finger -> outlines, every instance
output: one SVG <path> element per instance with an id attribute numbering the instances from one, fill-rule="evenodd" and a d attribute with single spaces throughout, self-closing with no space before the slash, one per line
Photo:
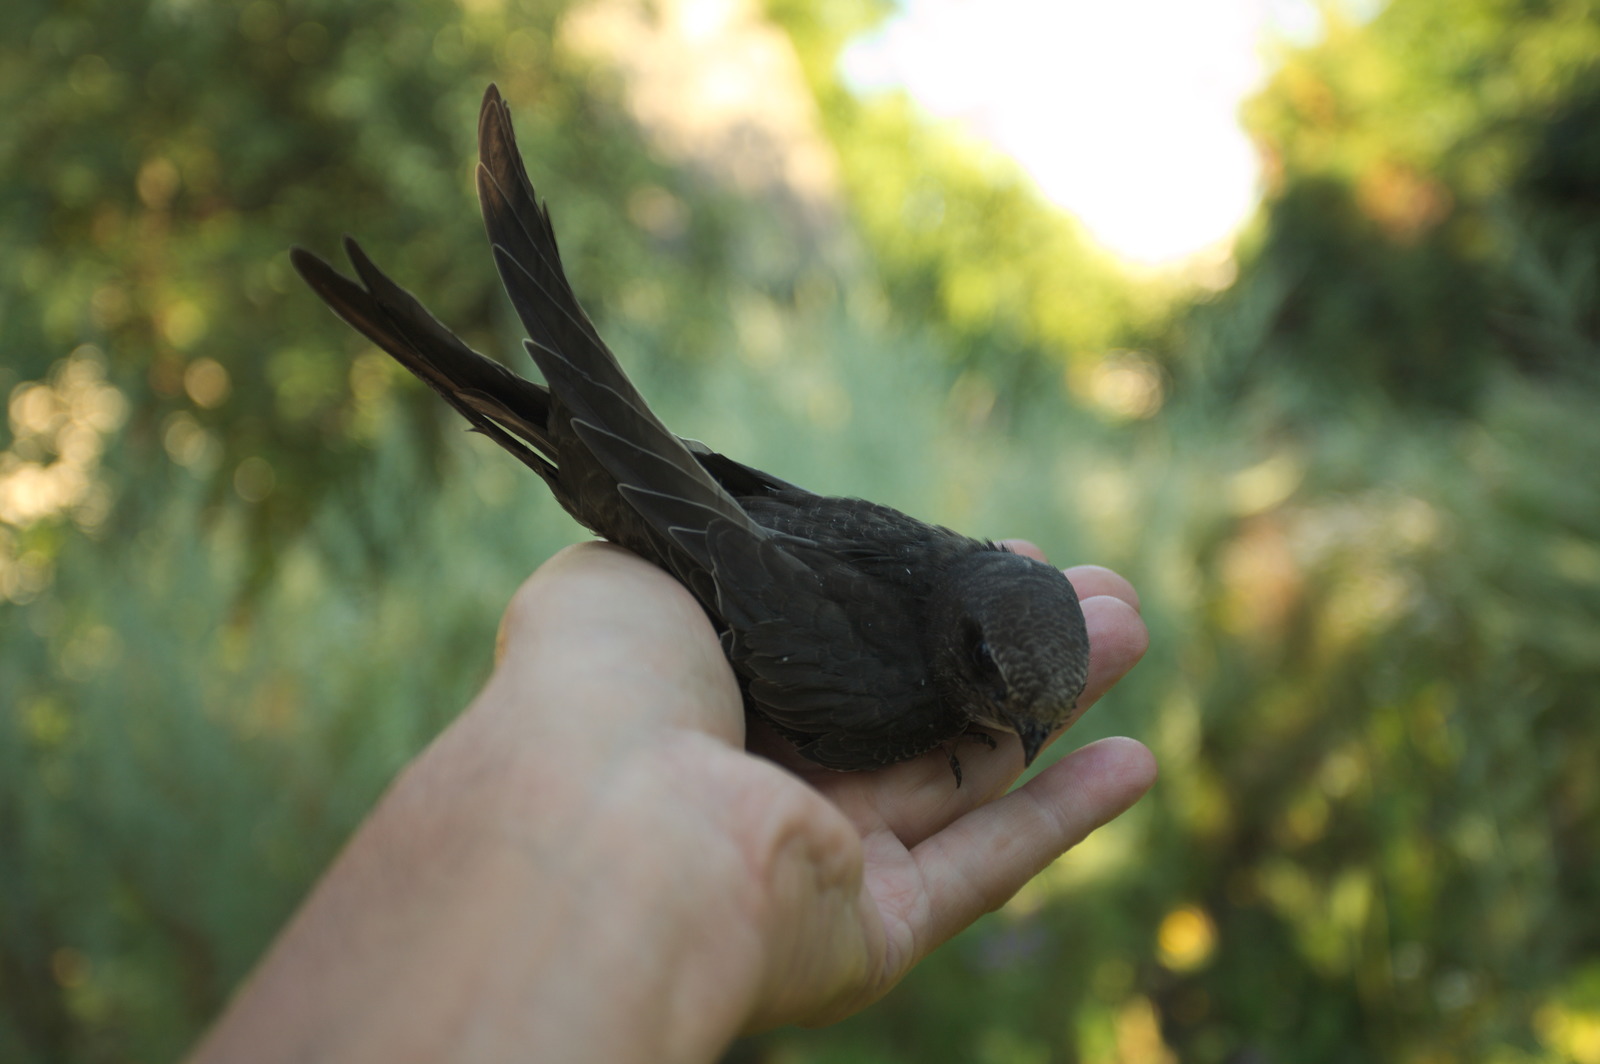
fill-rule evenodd
<path id="1" fill-rule="evenodd" d="M 1090 635 L 1090 665 L 1085 689 L 1079 701 L 1081 709 L 1093 705 L 1140 661 L 1149 648 L 1149 631 L 1135 607 L 1120 597 L 1099 595 L 1084 600 L 1082 605 Z"/>
<path id="2" fill-rule="evenodd" d="M 1136 611 L 1141 609 L 1140 597 L 1131 582 L 1112 570 L 1096 565 L 1081 565 L 1062 570 L 1073 585 L 1080 600 L 1100 596 L 1110 596 L 1124 601 Z"/>
<path id="3" fill-rule="evenodd" d="M 1023 770 L 1020 745 L 1015 737 L 999 733 L 994 751 L 972 741 L 958 743 L 955 751 L 963 770 L 962 786 L 955 787 L 947 755 L 940 749 L 917 759 L 874 772 L 810 778 L 864 829 L 884 824 L 910 848 L 1008 789 Z M 1148 647 L 1148 631 L 1142 619 L 1127 602 L 1110 596 L 1098 596 L 1082 602 L 1090 639 L 1090 672 L 1075 721 L 1139 661 Z"/>
<path id="4" fill-rule="evenodd" d="M 1006 539 L 997 541 L 997 545 L 1009 551 L 1047 563 L 1048 559 L 1042 549 L 1030 541 L 1023 539 Z"/>
<path id="5" fill-rule="evenodd" d="M 1140 606 L 1139 596 L 1130 582 L 1110 569 L 1095 565 L 1081 565 L 1062 570 L 1074 586 L 1080 599 L 1103 595 L 1108 595 L 1122 599 L 1138 610 Z M 1022 539 L 1007 539 L 997 541 L 997 545 L 1018 554 L 1048 563 L 1048 559 L 1042 549 L 1030 541 Z"/>
<path id="6" fill-rule="evenodd" d="M 737 686 L 709 620 L 685 588 L 665 572 L 623 549 L 605 543 L 586 543 L 561 551 L 539 568 L 515 594 L 502 620 L 495 682 L 567 711 L 595 728 L 697 727 L 743 742 L 742 703 Z"/>
<path id="7" fill-rule="evenodd" d="M 957 933 L 983 914 L 999 907 L 1048 864 L 1134 804 L 1153 785 L 1157 771 L 1153 755 L 1141 744 L 1128 738 L 1111 738 L 1077 750 L 1015 792 L 971 812 L 915 848 L 911 855 L 920 874 L 921 898 L 906 900 L 904 890 L 881 898 L 879 903 L 903 906 L 898 915 L 911 922 L 912 939 L 922 955 Z"/>

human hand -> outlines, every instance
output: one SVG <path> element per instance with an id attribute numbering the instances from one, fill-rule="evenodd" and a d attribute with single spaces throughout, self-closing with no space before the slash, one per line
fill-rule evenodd
<path id="1" fill-rule="evenodd" d="M 678 776 L 697 777 L 693 798 L 669 780 L 660 801 L 704 802 L 681 848 L 689 852 L 711 844 L 698 833 L 738 845 L 751 872 L 745 910 L 757 915 L 752 933 L 760 945 L 760 979 L 742 1026 L 752 1029 L 787 1022 L 824 1023 L 843 1017 L 881 996 L 930 950 L 1006 900 L 1053 859 L 1132 804 L 1153 782 L 1156 767 L 1147 749 L 1130 739 L 1110 739 L 1073 752 L 1012 794 L 1004 794 L 1022 771 L 1020 748 L 1005 740 L 992 752 L 975 743 L 963 746 L 964 784 L 956 788 L 946 755 L 939 751 L 883 770 L 842 774 L 807 763 L 782 739 L 761 726 L 748 744 L 785 767 L 743 753 L 745 717 L 735 683 L 705 618 L 682 587 L 655 568 L 616 548 L 588 544 L 560 555 L 529 581 L 508 613 L 502 640 L 502 669 L 524 677 L 516 686 L 552 696 L 551 683 L 577 685 L 554 702 L 587 705 L 608 715 L 603 737 L 592 720 L 583 725 L 608 760 L 626 759 L 620 748 L 634 747 L 646 758 L 671 761 L 679 744 L 696 749 Z M 1082 596 L 1092 647 L 1091 674 L 1081 707 L 1091 706 L 1143 653 L 1148 639 L 1131 585 L 1106 569 L 1084 566 L 1067 572 Z M 1044 560 L 1032 544 L 1012 543 L 1012 548 Z"/>
<path id="2" fill-rule="evenodd" d="M 585 544 L 551 558 L 517 592 L 501 627 L 495 672 L 476 702 L 408 768 L 348 846 L 196 1056 L 200 1058 L 518 1059 L 534 1047 L 541 1060 L 712 1060 L 735 1034 L 790 1022 L 820 1025 L 846 1016 L 886 993 L 927 952 L 1009 897 L 1049 862 L 1133 803 L 1154 781 L 1154 760 L 1140 743 L 1110 738 L 1073 752 L 1007 795 L 1022 766 L 1017 744 L 963 745 L 964 784 L 957 789 L 943 752 L 873 772 L 837 773 L 805 763 L 780 738 L 760 731 L 747 739 L 740 691 L 707 618 L 679 583 L 634 555 L 604 544 Z M 1147 639 L 1131 586 L 1110 571 L 1089 567 L 1067 571 L 1080 593 L 1093 647 L 1085 709 L 1142 656 Z"/>

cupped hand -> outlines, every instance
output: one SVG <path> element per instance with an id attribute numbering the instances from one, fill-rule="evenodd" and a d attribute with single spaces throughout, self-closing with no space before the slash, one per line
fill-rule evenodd
<path id="1" fill-rule="evenodd" d="M 943 752 L 874 772 L 838 774 L 807 765 L 771 734 L 747 737 L 739 689 L 707 619 L 681 585 L 620 548 L 594 544 L 562 551 L 524 584 L 505 615 L 495 672 L 475 702 L 398 776 L 191 1057 L 199 1063 L 294 1059 L 519 1061 L 706 1062 L 717 1058 L 737 1033 L 786 1022 L 828 1023 L 880 997 L 934 947 L 1007 898 L 1050 861 L 1133 803 L 1152 783 L 1155 765 L 1142 745 L 1109 739 L 1073 752 L 1007 794 L 1022 765 L 1016 740 L 962 748 L 965 783 L 958 789 Z M 1105 569 L 1073 569 L 1093 644 L 1086 707 L 1137 661 L 1147 640 L 1131 587 Z"/>
<path id="2" fill-rule="evenodd" d="M 944 751 L 872 772 L 838 773 L 811 765 L 758 723 L 748 737 L 739 691 L 710 624 L 684 588 L 658 569 L 613 546 L 588 544 L 567 550 L 539 569 L 516 596 L 501 629 L 498 670 L 474 710 L 506 750 L 521 750 L 527 815 L 557 815 L 583 824 L 589 844 L 636 855 L 660 889 L 683 895 L 662 901 L 691 937 L 696 927 L 717 938 L 719 958 L 739 993 L 720 1003 L 743 1031 L 791 1022 L 818 1024 L 840 1019 L 883 995 L 931 950 L 1007 899 L 1054 859 L 1133 804 L 1153 784 L 1156 768 L 1148 749 L 1131 739 L 1105 739 L 1066 755 L 1011 791 L 1023 767 L 1019 743 L 1005 735 L 993 751 L 974 741 L 960 744 L 963 784 L 958 788 Z M 1129 583 L 1106 569 L 1086 566 L 1066 570 L 1081 598 L 1092 646 L 1089 681 L 1079 706 L 1086 710 L 1138 661 L 1148 644 L 1137 597 Z M 622 812 L 608 819 L 579 812 L 599 804 Z M 1014 541 L 1009 547 L 1040 558 L 1033 545 Z"/>

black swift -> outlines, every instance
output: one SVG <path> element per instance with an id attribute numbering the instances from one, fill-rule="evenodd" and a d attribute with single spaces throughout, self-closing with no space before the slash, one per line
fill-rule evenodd
<path id="1" fill-rule="evenodd" d="M 986 728 L 1016 733 L 1028 764 L 1051 734 L 1071 720 L 1086 680 L 1089 648 L 1084 618 L 1072 586 L 1058 569 L 865 500 L 816 495 L 673 434 L 656 418 L 597 333 L 564 276 L 548 209 L 537 200 L 514 141 L 509 109 L 491 85 L 480 114 L 477 187 L 492 254 L 505 288 L 531 339 L 524 344 L 548 385 L 532 383 L 471 349 L 377 268 L 353 240 L 344 241 L 358 284 L 302 248 L 291 251 L 295 267 L 328 306 L 436 391 L 474 427 L 528 465 L 579 523 L 674 574 L 695 596 L 713 621 L 750 710 L 766 719 L 809 760 L 832 769 L 857 770 L 889 765 L 943 746 L 960 781 L 953 741 Z"/>

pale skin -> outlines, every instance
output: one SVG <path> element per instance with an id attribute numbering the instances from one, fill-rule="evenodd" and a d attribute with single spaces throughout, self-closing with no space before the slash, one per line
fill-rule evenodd
<path id="1" fill-rule="evenodd" d="M 707 619 L 685 590 L 661 571 L 616 547 L 591 543 L 564 551 L 539 568 L 516 594 L 501 625 L 496 669 L 478 699 L 400 774 L 191 1058 L 196 1062 L 270 1060 L 712 1062 L 736 1035 L 785 1023 L 829 1024 L 877 1000 L 935 947 L 1005 901 L 1042 868 L 1134 803 L 1155 781 L 1149 751 L 1131 739 L 1106 739 L 1070 753 L 1009 794 L 1022 766 L 1017 739 L 959 746 L 965 779 L 958 790 L 943 752 L 872 773 L 837 773 L 807 765 L 770 734 L 747 735 L 738 688 Z M 1142 656 L 1148 640 L 1132 587 L 1108 569 L 1067 569 L 1083 601 L 1093 652 L 1085 705 L 1092 704 Z"/>

